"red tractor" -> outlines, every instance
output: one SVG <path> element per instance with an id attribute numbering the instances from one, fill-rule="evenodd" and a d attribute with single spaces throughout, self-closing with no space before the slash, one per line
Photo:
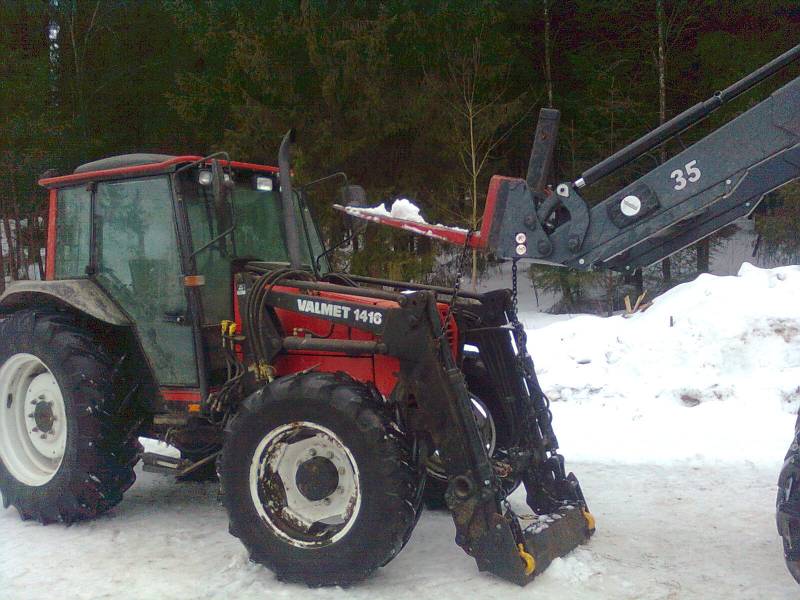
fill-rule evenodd
<path id="1" fill-rule="evenodd" d="M 181 478 L 218 472 L 232 533 L 241 539 L 253 558 L 286 579 L 316 585 L 352 583 L 390 561 L 407 542 L 422 510 L 423 498 L 452 510 L 459 544 L 485 569 L 523 584 L 593 533 L 593 523 L 575 477 L 564 472 L 546 400 L 535 378 L 509 289 L 483 294 L 330 272 L 323 243 L 307 206 L 304 189 L 292 189 L 288 134 L 281 147 L 279 169 L 219 157 L 132 155 L 109 158 L 81 166 L 72 174 L 40 181 L 51 192 L 46 280 L 12 284 L 0 300 L 5 317 L 0 329 L 0 488 L 5 506 L 14 505 L 24 519 L 67 523 L 96 516 L 116 505 L 134 481 L 134 467 L 141 456 L 139 436 L 162 439 L 180 449 L 182 459 L 145 453 L 145 468 L 166 470 Z M 505 497 L 521 483 L 527 487 L 530 507 L 553 525 L 546 529 L 515 516 Z M 351 206 L 364 199 L 360 187 L 344 186 L 343 195 Z"/>
<path id="2" fill-rule="evenodd" d="M 15 283 L 0 299 L 0 492 L 5 505 L 44 523 L 92 518 L 116 505 L 133 482 L 140 436 L 163 439 L 181 450 L 182 460 L 146 454 L 146 465 L 190 478 L 216 465 L 232 532 L 247 546 L 251 557 L 286 579 L 316 585 L 352 583 L 390 561 L 408 541 L 424 501 L 448 506 L 456 526 L 456 541 L 483 569 L 523 585 L 593 534 L 594 523 L 576 478 L 564 469 L 547 399 L 537 380 L 516 309 L 516 269 L 518 260 L 627 272 L 649 265 L 752 212 L 766 193 L 800 177 L 800 78 L 794 79 L 761 102 L 592 207 L 582 198 L 583 189 L 651 150 L 800 57 L 799 45 L 706 101 L 701 102 L 570 181 L 547 187 L 559 119 L 558 110 L 541 111 L 526 179 L 492 178 L 480 231 L 473 232 L 382 216 L 363 210 L 363 189 L 343 186 L 343 212 L 439 239 L 489 251 L 512 261 L 513 289 L 478 293 L 332 272 L 302 189 L 292 189 L 289 134 L 281 144 L 278 169 L 213 157 L 130 155 L 85 164 L 72 174 L 40 181 L 51 191 L 46 281 Z M 800 423 L 780 477 L 776 518 L 790 572 L 800 581 Z M 532 515 L 517 515 L 507 497 L 522 483 Z"/>

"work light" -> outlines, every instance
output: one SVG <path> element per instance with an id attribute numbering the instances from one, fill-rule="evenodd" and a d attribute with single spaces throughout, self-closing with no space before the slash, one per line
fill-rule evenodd
<path id="1" fill-rule="evenodd" d="M 254 176 L 254 186 L 256 190 L 263 191 L 273 191 L 273 182 L 272 178 L 268 177 Z"/>

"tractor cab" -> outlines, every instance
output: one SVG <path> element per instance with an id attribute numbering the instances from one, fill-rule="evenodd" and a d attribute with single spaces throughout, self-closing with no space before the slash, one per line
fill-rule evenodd
<path id="1" fill-rule="evenodd" d="M 136 154 L 103 159 L 77 168 L 73 174 L 41 180 L 50 190 L 50 229 L 46 279 L 54 281 L 85 280 L 99 286 L 135 327 L 137 338 L 165 399 L 201 399 L 208 387 L 225 381 L 225 364 L 219 354 L 219 323 L 234 316 L 233 274 L 244 262 L 253 261 L 278 265 L 290 263 L 277 167 L 191 156 Z M 293 193 L 293 206 L 300 236 L 300 257 L 305 270 L 326 272 L 328 268 L 320 236 L 300 193 Z"/>

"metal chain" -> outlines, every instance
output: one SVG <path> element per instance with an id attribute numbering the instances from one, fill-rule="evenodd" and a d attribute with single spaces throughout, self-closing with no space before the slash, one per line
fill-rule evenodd
<path id="1" fill-rule="evenodd" d="M 515 324 L 519 322 L 517 317 L 518 295 L 518 274 L 517 270 L 518 266 L 517 264 L 519 260 L 518 258 L 513 258 L 512 261 L 512 319 L 513 319 L 512 323 Z"/>
<path id="2" fill-rule="evenodd" d="M 540 396 L 541 402 L 534 398 L 534 411 L 541 428 L 547 435 L 551 452 L 555 452 L 557 448 L 557 442 L 552 427 L 553 416 L 550 407 L 550 401 L 541 389 L 536 379 L 532 360 L 527 349 L 527 335 L 518 317 L 518 258 L 512 258 L 512 287 L 511 308 L 509 316 L 509 320 L 513 328 L 513 334 L 517 349 L 517 367 L 528 385 L 529 391 L 535 396 Z"/>

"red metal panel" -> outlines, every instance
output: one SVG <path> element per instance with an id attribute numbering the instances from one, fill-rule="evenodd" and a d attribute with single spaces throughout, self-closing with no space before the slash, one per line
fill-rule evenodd
<path id="1" fill-rule="evenodd" d="M 308 353 L 294 352 L 282 355 L 276 359 L 276 369 L 279 375 L 284 375 L 310 368 L 328 372 L 345 371 L 359 381 L 373 382 L 383 396 L 388 396 L 396 385 L 400 366 L 397 358 L 378 354 L 373 357 L 353 357 L 332 353 Z M 337 324 L 331 329 L 330 321 L 300 313 L 276 308 L 276 313 L 286 335 L 303 335 L 302 329 L 307 329 L 318 335 L 336 339 L 373 340 L 376 336 L 367 331 Z M 398 308 L 397 303 L 389 300 L 377 299 L 338 293 L 320 292 L 320 297 L 389 308 Z M 454 357 L 457 353 L 458 343 L 458 333 L 454 320 L 450 320 L 447 335 Z M 438 308 L 443 320 L 449 305 L 438 302 Z M 297 293 L 296 289 L 277 285 L 275 290 Z"/>
<path id="2" fill-rule="evenodd" d="M 487 248 L 489 243 L 489 238 L 496 211 L 497 195 L 502 184 L 507 181 L 512 182 L 521 182 L 524 180 L 495 175 L 491 178 L 487 194 L 482 220 L 480 242 L 479 248 Z"/>
<path id="3" fill-rule="evenodd" d="M 46 253 L 46 264 L 45 268 L 46 272 L 45 278 L 52 281 L 55 277 L 56 232 L 57 208 L 57 190 L 51 189 L 49 192 L 49 206 L 47 234 Z"/>
<path id="4" fill-rule="evenodd" d="M 424 223 L 374 214 L 355 207 L 345 207 L 334 203 L 333 207 L 349 215 L 389 226 L 434 239 L 459 245 L 464 245 L 467 235 L 466 230 L 440 225 Z M 472 233 L 469 242 L 469 247 L 481 248 L 485 246 L 485 241 L 482 240 L 482 231 Z"/>
<path id="5" fill-rule="evenodd" d="M 400 367 L 399 360 L 395 357 L 380 355 L 374 357 L 374 383 L 382 395 L 387 396 L 391 393 L 395 386 L 399 375 Z"/>
<path id="6" fill-rule="evenodd" d="M 185 388 L 175 388 L 161 387 L 160 391 L 165 401 L 172 402 L 201 402 L 201 395 L 199 389 Z"/>

